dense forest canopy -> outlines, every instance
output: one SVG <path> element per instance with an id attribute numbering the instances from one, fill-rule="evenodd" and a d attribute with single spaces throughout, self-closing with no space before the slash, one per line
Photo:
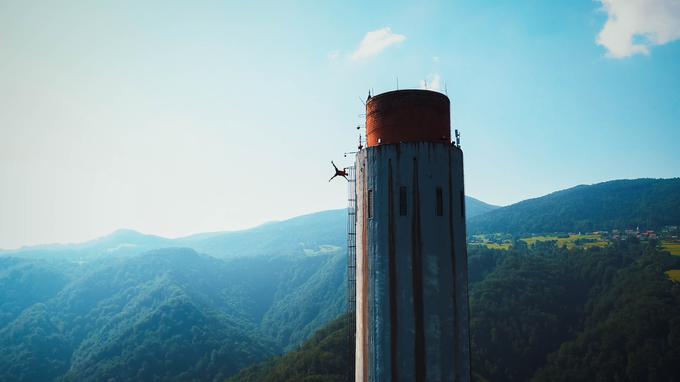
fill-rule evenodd
<path id="1" fill-rule="evenodd" d="M 596 248 L 587 250 L 559 248 L 552 243 L 541 243 L 532 248 L 523 247 L 507 250 L 474 249 L 470 252 L 472 361 L 473 379 L 481 381 L 578 381 L 605 380 L 634 381 L 669 381 L 680 375 L 680 284 L 672 282 L 663 272 L 680 267 L 680 258 L 661 251 L 654 245 L 631 240 L 605 249 Z M 231 378 L 229 382 L 264 381 L 340 381 L 339 371 L 353 369 L 353 361 L 347 363 L 347 320 L 340 319 L 317 333 L 314 338 L 295 351 L 246 369 Z"/>
<path id="2" fill-rule="evenodd" d="M 2 311 L 0 318 L 0 380 L 23 381 L 90 381 L 109 380 L 221 380 L 251 364 L 294 347 L 310 336 L 319 327 L 344 311 L 344 256 L 340 251 L 297 256 L 249 257 L 224 261 L 184 248 L 158 250 L 131 257 L 105 259 L 80 265 L 64 260 L 45 260 L 0 258 L 0 292 Z"/>
<path id="3" fill-rule="evenodd" d="M 17 381 L 179 380 L 250 381 L 311 381 L 342 380 L 352 369 L 344 319 L 332 321 L 346 311 L 345 209 L 308 215 L 239 232 L 217 232 L 170 240 L 125 229 L 88 243 L 43 246 L 0 252 L 0 380 Z M 680 258 L 662 250 L 680 245 L 634 239 L 613 241 L 603 246 L 559 246 L 556 241 L 521 241 L 515 233 L 601 229 L 664 224 L 680 225 L 678 179 L 660 180 L 646 179 L 581 186 L 500 209 L 468 198 L 467 206 L 472 229 L 509 230 L 499 236 L 503 245 L 469 246 L 469 267 L 473 376 L 480 380 L 669 380 L 680 374 L 680 286 L 666 275 L 680 274 Z"/>

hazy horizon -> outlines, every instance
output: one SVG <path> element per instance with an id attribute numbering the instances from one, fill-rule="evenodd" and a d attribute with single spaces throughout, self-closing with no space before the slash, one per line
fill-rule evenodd
<path id="1" fill-rule="evenodd" d="M 246 227 L 235 229 L 229 229 L 195 232 L 191 232 L 173 236 L 169 236 L 151 232 L 147 232 L 127 227 L 120 227 L 113 230 L 97 236 L 81 239 L 77 241 L 59 241 L 28 244 L 12 248 L 6 248 L 0 247 L 0 251 L 9 251 L 20 250 L 35 247 L 58 245 L 73 245 L 85 243 L 107 237 L 116 233 L 128 231 L 148 236 L 155 236 L 173 240 L 187 238 L 198 235 L 207 234 L 211 234 L 228 233 L 246 231 L 267 225 L 277 223 L 310 215 L 318 214 L 331 211 L 337 211 L 345 209 L 346 207 L 341 208 L 320 210 L 292 216 L 282 219 L 272 220 L 268 220 Z M 485 202 L 471 195 L 466 195 L 466 198 L 470 197 L 479 201 Z M 495 207 L 506 207 L 512 205 L 497 205 L 489 204 Z M 545 196 L 553 192 L 561 191 L 563 190 L 555 190 L 547 194 L 538 197 Z M 620 180 L 631 180 L 629 179 L 613 179 L 609 181 Z M 584 185 L 575 185 L 566 189 Z"/>
<path id="2" fill-rule="evenodd" d="M 345 207 L 347 187 L 340 181 L 329 183 L 331 160 L 345 167 L 353 161 L 342 153 L 355 150 L 367 90 L 378 93 L 399 88 L 427 88 L 448 93 L 452 107 L 452 128 L 462 131 L 467 194 L 491 204 L 505 205 L 573 186 L 617 179 L 677 177 L 680 109 L 680 9 L 670 1 L 634 2 L 582 0 L 566 4 L 439 2 L 425 4 L 391 3 L 310 4 L 306 3 L 226 4 L 207 2 L 183 4 L 57 2 L 38 5 L 17 1 L 0 2 L 0 221 L 0 248 L 8 249 L 43 243 L 78 242 L 105 235 L 123 227 L 166 237 L 182 237 L 193 233 L 239 230 L 308 213 Z"/>

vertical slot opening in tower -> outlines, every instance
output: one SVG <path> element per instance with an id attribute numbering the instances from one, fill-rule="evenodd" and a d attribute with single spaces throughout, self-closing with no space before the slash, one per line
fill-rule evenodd
<path id="1" fill-rule="evenodd" d="M 436 190 L 436 215 L 439 216 L 443 216 L 443 192 L 441 187 L 437 187 Z"/>

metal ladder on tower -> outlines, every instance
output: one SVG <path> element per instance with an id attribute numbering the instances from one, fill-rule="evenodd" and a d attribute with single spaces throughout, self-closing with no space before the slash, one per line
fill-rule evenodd
<path id="1" fill-rule="evenodd" d="M 347 312 L 346 316 L 347 322 L 347 343 L 348 359 L 351 364 L 354 364 L 355 325 L 355 319 L 354 315 L 356 302 L 356 175 L 354 166 L 347 167 L 348 175 L 348 191 L 347 224 Z M 347 381 L 352 381 L 354 378 L 353 371 L 354 367 L 348 367 Z"/>

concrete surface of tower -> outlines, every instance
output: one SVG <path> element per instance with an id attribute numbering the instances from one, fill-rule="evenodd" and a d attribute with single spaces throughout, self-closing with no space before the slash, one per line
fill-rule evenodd
<path id="1" fill-rule="evenodd" d="M 398 90 L 377 95 L 369 99 L 366 105 L 366 132 L 367 146 L 356 154 L 356 362 L 355 381 L 470 381 L 469 323 L 466 238 L 463 173 L 463 154 L 459 146 L 451 141 L 450 118 L 450 101 L 446 95 L 428 90 Z"/>

